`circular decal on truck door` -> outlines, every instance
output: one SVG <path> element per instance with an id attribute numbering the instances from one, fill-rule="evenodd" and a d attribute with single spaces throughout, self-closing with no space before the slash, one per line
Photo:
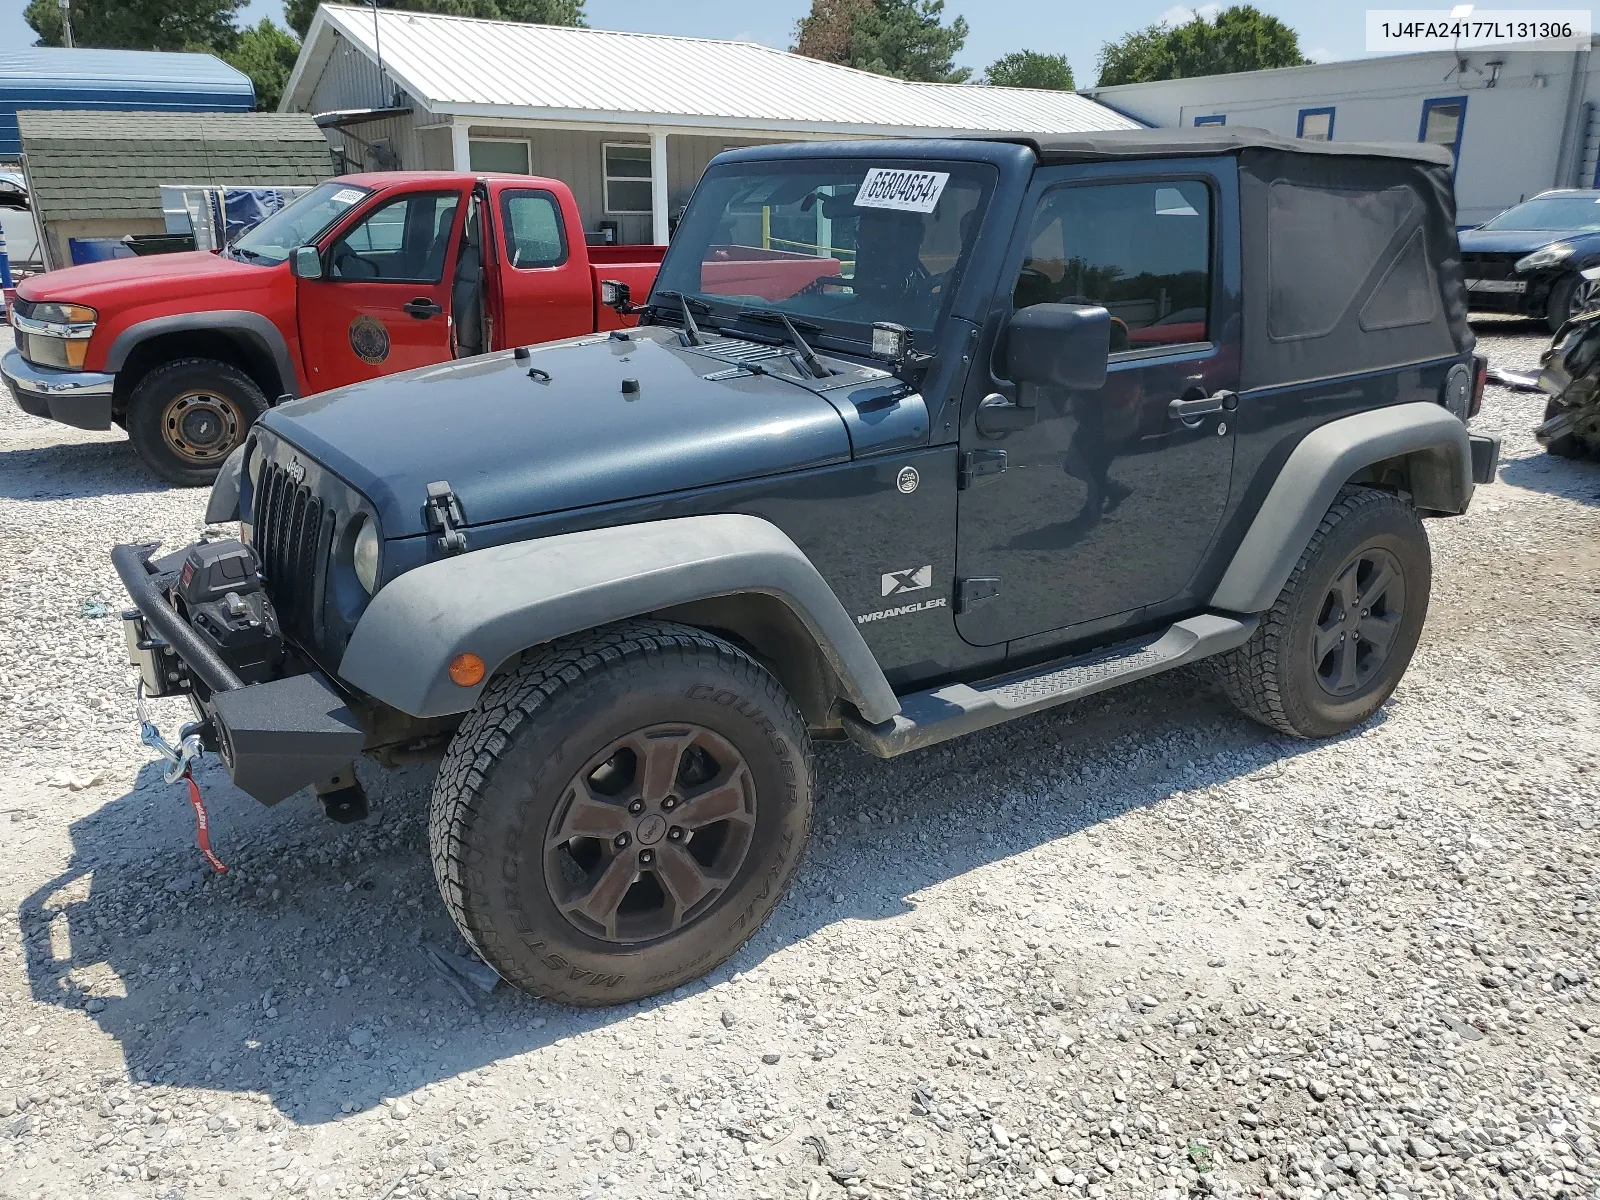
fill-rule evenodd
<path id="1" fill-rule="evenodd" d="M 390 338 L 386 327 L 374 317 L 364 314 L 354 318 L 349 327 L 349 342 L 355 355 L 368 364 L 377 365 L 383 363 L 390 354 Z"/>

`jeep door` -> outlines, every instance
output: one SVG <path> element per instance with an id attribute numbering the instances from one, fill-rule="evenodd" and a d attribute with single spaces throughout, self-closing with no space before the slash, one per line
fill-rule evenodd
<path id="1" fill-rule="evenodd" d="M 1069 640 L 1151 618 L 1162 606 L 1180 605 L 1216 531 L 1229 494 L 1238 385 L 1237 188 L 1232 160 L 1169 160 L 1156 163 L 1102 163 L 1041 169 L 1035 178 L 1000 284 L 1000 293 L 964 397 L 961 441 L 968 484 L 959 499 L 957 627 L 965 641 L 984 646 L 1042 635 L 1041 642 Z M 1111 352 L 1103 386 L 1090 390 L 1030 388 L 1025 396 L 1005 375 L 1005 322 L 1016 309 L 1039 303 L 1101 305 L 1111 312 Z M 978 405 L 996 395 L 1032 405 L 1001 428 Z"/>
<path id="2" fill-rule="evenodd" d="M 432 184 L 382 194 L 368 209 L 344 224 L 323 246 L 323 278 L 296 280 L 299 328 L 310 386 L 315 392 L 446 360 L 451 356 L 451 287 L 464 214 L 462 190 Z"/>

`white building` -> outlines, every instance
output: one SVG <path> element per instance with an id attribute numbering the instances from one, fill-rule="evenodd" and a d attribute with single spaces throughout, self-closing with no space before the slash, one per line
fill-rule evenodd
<path id="1" fill-rule="evenodd" d="M 712 156 L 732 146 L 827 137 L 931 136 L 991 132 L 1080 132 L 1137 127 L 1137 123 L 1075 93 L 905 82 L 802 57 L 757 44 L 514 23 L 324 4 L 316 13 L 279 109 L 313 113 L 352 169 L 510 170 L 559 178 L 572 187 L 589 232 L 608 224 L 621 242 L 667 241 L 670 213 L 682 206 Z"/>
<path id="2" fill-rule="evenodd" d="M 1600 148 L 1600 70 L 1591 72 L 1590 52 L 1503 50 L 1392 55 L 1291 68 L 1087 89 L 1084 94 L 1151 125 L 1169 127 L 1220 124 L 1262 127 L 1284 135 L 1366 141 L 1428 141 L 1453 147 L 1457 156 L 1456 189 L 1460 224 L 1478 224 L 1524 198 L 1553 187 L 1596 187 L 1597 152 Z"/>

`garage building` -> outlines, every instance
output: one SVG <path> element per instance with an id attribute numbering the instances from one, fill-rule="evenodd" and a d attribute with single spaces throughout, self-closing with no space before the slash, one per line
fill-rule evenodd
<path id="1" fill-rule="evenodd" d="M 441 169 L 525 172 L 560 178 L 574 190 L 587 232 L 625 243 L 666 242 L 672 221 L 711 158 L 727 147 L 813 138 L 919 136 L 1024 130 L 1066 133 L 1138 127 L 1138 123 L 1076 93 L 904 82 L 749 43 L 502 22 L 391 10 L 325 5 L 317 11 L 280 108 L 314 114 L 351 169 Z"/>

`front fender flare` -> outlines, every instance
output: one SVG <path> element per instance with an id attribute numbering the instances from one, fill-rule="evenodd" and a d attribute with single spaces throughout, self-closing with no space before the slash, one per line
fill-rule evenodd
<path id="1" fill-rule="evenodd" d="M 1412 478 L 1414 502 L 1420 507 L 1451 513 L 1465 512 L 1474 488 L 1470 441 L 1466 425 L 1440 405 L 1419 401 L 1363 412 L 1329 422 L 1306 435 L 1289 455 L 1211 599 L 1211 607 L 1227 612 L 1259 614 L 1272 606 L 1341 487 L 1366 468 L 1392 460 L 1405 460 Z"/>
<path id="2" fill-rule="evenodd" d="M 570 533 L 475 551 L 420 566 L 381 588 L 360 619 L 340 662 L 339 675 L 346 683 L 410 715 L 422 718 L 464 713 L 474 707 L 485 684 L 462 688 L 450 679 L 447 665 L 465 651 L 478 655 L 493 671 L 525 650 L 574 633 L 694 601 L 745 593 L 767 594 L 786 605 L 805 626 L 850 701 L 870 723 L 886 720 L 900 710 L 898 700 L 852 619 L 804 553 L 775 525 L 751 515 L 713 514 Z"/>
<path id="3" fill-rule="evenodd" d="M 175 332 L 206 331 L 247 338 L 272 359 L 280 378 L 279 394 L 299 395 L 298 376 L 284 336 L 275 324 L 264 315 L 246 310 L 206 310 L 153 318 L 134 324 L 116 335 L 107 353 L 106 372 L 119 371 L 137 346 L 152 338 Z M 275 401 L 279 396 L 270 394 L 267 399 Z"/>

